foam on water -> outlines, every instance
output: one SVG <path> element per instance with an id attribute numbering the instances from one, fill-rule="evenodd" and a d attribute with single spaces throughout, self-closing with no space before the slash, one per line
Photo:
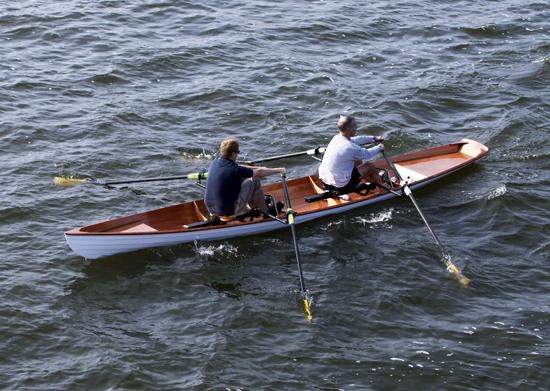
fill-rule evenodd
<path id="1" fill-rule="evenodd" d="M 193 161 L 209 161 L 215 158 L 217 155 L 216 153 L 209 151 L 203 148 L 203 149 L 199 151 L 195 149 L 177 148 L 180 154 L 182 160 Z"/>
<path id="2" fill-rule="evenodd" d="M 194 248 L 196 254 L 202 257 L 222 256 L 229 256 L 233 257 L 238 255 L 238 247 L 227 243 L 216 245 L 204 245 L 197 243 L 199 242 L 194 242 Z"/>
<path id="3" fill-rule="evenodd" d="M 486 200 L 491 200 L 501 196 L 507 193 L 507 188 L 505 184 L 502 184 L 495 189 L 489 192 L 486 197 L 488 199 Z"/>
<path id="4" fill-rule="evenodd" d="M 375 226 L 380 223 L 386 223 L 392 220 L 393 208 L 388 209 L 380 211 L 381 212 L 371 213 L 368 218 L 360 217 L 355 218 L 354 220 L 360 222 L 364 226 L 372 225 Z"/>

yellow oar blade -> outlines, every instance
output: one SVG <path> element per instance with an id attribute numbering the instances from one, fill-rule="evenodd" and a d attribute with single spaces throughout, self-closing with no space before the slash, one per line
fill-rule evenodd
<path id="1" fill-rule="evenodd" d="M 311 319 L 313 319 L 313 315 L 311 313 L 311 305 L 310 301 L 306 298 L 304 296 L 304 311 L 308 320 L 311 322 Z"/>
<path id="2" fill-rule="evenodd" d="M 471 280 L 462 274 L 461 272 L 453 262 L 449 259 L 446 263 L 447 263 L 447 270 L 458 280 L 460 284 L 466 287 L 470 284 Z"/>
<path id="3" fill-rule="evenodd" d="M 59 177 L 55 176 L 53 180 L 54 184 L 58 185 L 59 186 L 66 186 L 64 187 L 72 186 L 87 182 L 90 180 L 88 179 L 82 179 L 70 177 Z"/>

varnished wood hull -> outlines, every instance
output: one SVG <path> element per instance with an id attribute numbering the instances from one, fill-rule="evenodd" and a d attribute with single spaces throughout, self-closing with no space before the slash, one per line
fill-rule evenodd
<path id="1" fill-rule="evenodd" d="M 183 226 L 205 219 L 206 209 L 203 200 L 197 200 L 90 225 L 65 232 L 65 237 L 70 247 L 78 254 L 90 260 L 110 255 L 149 248 L 175 245 L 194 241 L 217 240 L 263 233 L 288 227 L 276 220 L 260 218 L 245 222 L 234 221 L 223 225 L 211 226 L 188 229 Z M 460 142 L 394 157 L 397 169 L 403 178 L 408 181 L 412 189 L 426 185 L 474 162 L 488 153 L 488 148 L 476 141 L 465 139 Z M 395 197 L 393 193 L 380 189 L 363 196 L 355 193 L 349 194 L 348 199 L 332 198 L 311 203 L 305 202 L 305 197 L 313 195 L 322 191 L 320 180 L 314 175 L 288 180 L 289 192 L 292 199 L 293 209 L 297 212 L 296 223 L 302 223 L 333 214 L 337 214 Z M 278 200 L 283 200 L 282 183 L 274 183 L 263 187 L 265 192 L 272 195 Z M 374 162 L 377 167 L 388 169 L 386 162 L 382 160 Z M 389 169 L 391 175 L 395 174 Z"/>

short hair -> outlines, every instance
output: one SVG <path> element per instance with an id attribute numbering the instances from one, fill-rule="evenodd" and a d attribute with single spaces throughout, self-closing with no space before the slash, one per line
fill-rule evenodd
<path id="1" fill-rule="evenodd" d="M 234 139 L 225 139 L 220 145 L 220 155 L 225 158 L 229 158 L 232 154 L 232 153 L 239 152 L 239 142 Z"/>
<path id="2" fill-rule="evenodd" d="M 338 129 L 341 131 L 347 130 L 354 121 L 355 119 L 353 116 L 349 115 L 340 115 L 337 125 Z"/>

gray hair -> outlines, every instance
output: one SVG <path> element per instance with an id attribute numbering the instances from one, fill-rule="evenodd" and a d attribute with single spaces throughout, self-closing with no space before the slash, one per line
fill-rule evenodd
<path id="1" fill-rule="evenodd" d="M 337 126 L 340 131 L 347 130 L 353 123 L 355 119 L 353 116 L 349 115 L 340 115 L 337 125 Z"/>

